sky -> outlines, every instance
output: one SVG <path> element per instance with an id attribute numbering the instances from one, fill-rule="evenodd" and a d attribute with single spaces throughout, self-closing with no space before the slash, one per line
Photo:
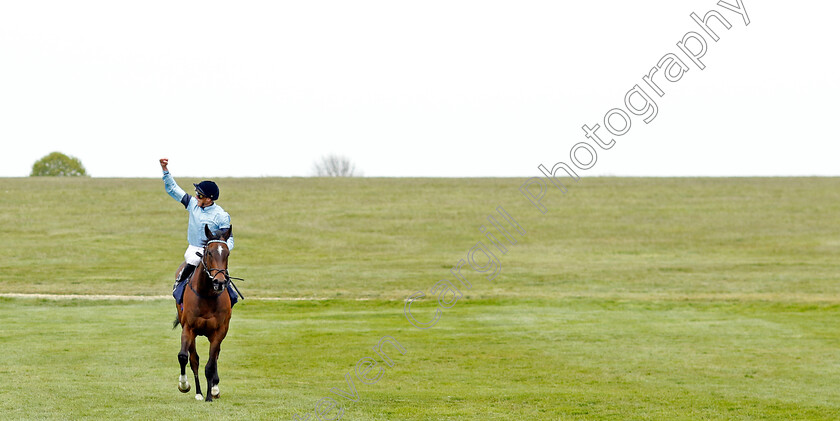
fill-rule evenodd
<path id="1" fill-rule="evenodd" d="M 577 161 L 580 176 L 838 176 L 840 79 L 837 75 L 840 3 L 827 1 L 725 0 L 746 10 L 746 17 L 711 0 L 666 1 L 662 0 L 579 2 L 551 1 L 248 1 L 159 1 L 127 2 L 83 1 L 0 2 L 0 177 L 26 177 L 37 159 L 55 150 L 79 158 L 93 177 L 159 177 L 158 158 L 169 158 L 172 175 L 198 177 L 310 176 L 314 162 L 326 154 L 346 155 L 366 177 L 528 177 L 541 175 L 537 167 Z M 670 52 L 688 67 L 672 66 L 676 81 L 664 80 L 662 70 L 652 77 L 665 95 L 659 97 L 643 79 Z M 677 45 L 689 31 L 701 34 L 707 43 L 701 69 Z M 643 109 L 637 94 L 628 106 L 624 96 L 638 84 L 658 107 L 655 117 L 630 113 L 630 105 Z M 713 18 L 708 25 L 720 38 L 715 42 L 689 15 L 703 16 L 715 9 L 732 26 L 728 30 Z M 616 142 L 608 149 L 597 145 L 581 128 L 597 124 L 603 143 Z M 701 43 L 689 39 L 683 47 L 697 53 Z M 607 133 L 605 115 L 615 109 L 608 121 L 619 135 Z"/>

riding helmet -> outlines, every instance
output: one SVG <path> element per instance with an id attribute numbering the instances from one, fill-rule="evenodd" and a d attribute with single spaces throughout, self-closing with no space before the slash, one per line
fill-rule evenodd
<path id="1" fill-rule="evenodd" d="M 196 192 L 213 200 L 218 200 L 220 191 L 217 185 L 212 181 L 206 180 L 196 184 L 194 183 L 195 188 Z"/>

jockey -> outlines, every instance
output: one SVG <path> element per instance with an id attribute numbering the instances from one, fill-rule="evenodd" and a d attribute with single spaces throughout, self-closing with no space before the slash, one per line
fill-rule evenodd
<path id="1" fill-rule="evenodd" d="M 196 196 L 192 197 L 179 187 L 168 170 L 168 159 L 160 159 L 166 192 L 173 198 L 181 203 L 189 213 L 188 236 L 188 246 L 184 256 L 186 264 L 176 285 L 186 280 L 200 263 L 201 259 L 197 253 L 201 253 L 208 240 L 205 236 L 204 225 L 208 226 L 212 233 L 216 233 L 231 227 L 230 215 L 223 209 L 213 202 L 219 198 L 219 187 L 212 181 L 203 181 L 194 185 Z M 227 241 L 228 250 L 234 249 L 234 239 L 232 235 Z"/>

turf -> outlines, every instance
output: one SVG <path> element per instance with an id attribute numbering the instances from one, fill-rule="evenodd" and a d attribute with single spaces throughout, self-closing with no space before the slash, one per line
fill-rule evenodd
<path id="1" fill-rule="evenodd" d="M 172 302 L 0 299 L 0 419 L 136 418 L 292 419 L 293 414 L 313 413 L 320 398 L 329 397 L 342 407 L 342 419 L 838 419 L 840 396 L 833 384 L 840 373 L 837 318 L 840 302 L 837 256 L 840 251 L 840 178 L 643 179 L 599 178 L 572 183 L 566 196 L 552 187 L 546 195 L 547 214 L 540 214 L 517 190 L 523 179 L 217 179 L 222 189 L 221 205 L 232 214 L 236 244 L 230 261 L 233 275 L 248 279 L 238 285 L 249 299 L 237 306 L 220 361 L 222 398 L 208 406 L 176 391 L 179 332 L 168 328 L 174 312 Z M 185 247 L 186 213 L 164 193 L 160 179 L 29 178 L 0 180 L 0 218 L 6 234 L 0 245 L 0 285 L 5 293 L 166 295 Z M 427 292 L 440 278 L 456 282 L 449 271 L 483 235 L 478 229 L 500 204 L 528 231 L 500 257 L 502 272 L 492 281 L 466 267 L 463 272 L 473 285 L 454 306 L 443 311 L 437 325 L 427 331 L 414 328 L 403 315 L 403 299 L 417 290 Z M 345 377 L 364 356 L 379 359 L 383 374 L 375 384 L 365 384 L 352 374 L 358 397 L 355 402 L 330 392 L 332 388 L 348 390 Z M 407 352 L 391 351 L 394 367 L 387 367 L 371 348 L 385 335 L 395 338 Z M 431 319 L 435 300 L 423 300 L 414 306 L 418 319 Z M 267 297 L 317 297 L 319 301 L 259 301 Z M 176 178 L 183 187 L 198 180 Z M 198 351 L 206 357 L 206 340 Z"/>

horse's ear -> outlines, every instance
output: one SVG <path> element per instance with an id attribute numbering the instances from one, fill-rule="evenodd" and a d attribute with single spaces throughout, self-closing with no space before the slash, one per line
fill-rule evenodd
<path id="1" fill-rule="evenodd" d="M 209 240 L 214 238 L 213 234 L 212 233 L 207 224 L 205 224 L 204 229 L 206 238 Z"/>
<path id="2" fill-rule="evenodd" d="M 221 234 L 221 238 L 223 241 L 227 241 L 232 235 L 232 224 L 231 227 L 230 227 Z"/>

